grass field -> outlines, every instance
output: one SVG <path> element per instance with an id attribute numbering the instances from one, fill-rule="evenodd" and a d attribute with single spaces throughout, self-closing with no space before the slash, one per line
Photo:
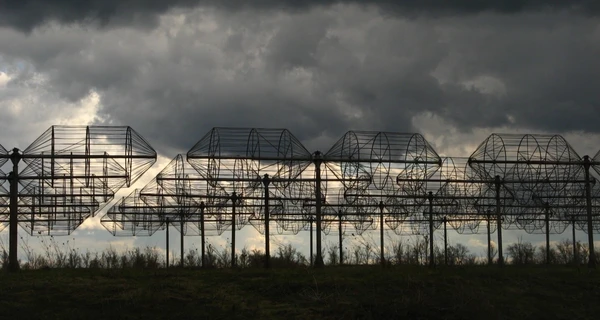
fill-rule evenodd
<path id="1" fill-rule="evenodd" d="M 415 319 L 589 319 L 600 317 L 600 271 L 562 267 L 507 267 L 503 268 L 480 266 L 453 268 L 400 267 L 384 269 L 376 266 L 332 267 L 318 270 L 307 268 L 262 270 L 258 269 L 217 269 L 213 270 L 151 269 L 147 270 L 129 269 L 117 270 L 95 269 L 58 269 L 23 271 L 14 274 L 0 273 L 0 317 L 18 319 L 239 319 L 247 318 L 376 319 L 400 318 Z"/>

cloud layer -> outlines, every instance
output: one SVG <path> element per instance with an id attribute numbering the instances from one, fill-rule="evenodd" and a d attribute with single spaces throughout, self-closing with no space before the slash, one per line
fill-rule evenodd
<path id="1" fill-rule="evenodd" d="M 459 0 L 454 1 L 438 0 L 407 0 L 403 1 L 387 0 L 261 0 L 254 1 L 226 0 L 173 0 L 169 1 L 155 0 L 144 1 L 134 0 L 97 0 L 85 1 L 59 0 L 5 0 L 0 11 L 0 26 L 8 26 L 27 31 L 50 21 L 69 24 L 74 23 L 89 23 L 101 25 L 124 25 L 153 26 L 157 24 L 157 17 L 173 9 L 192 9 L 198 7 L 208 7 L 233 11 L 242 11 L 247 10 L 301 12 L 318 7 L 327 7 L 338 4 L 370 6 L 380 8 L 387 14 L 402 16 L 442 16 L 472 14 L 484 12 L 494 12 L 508 14 L 524 12 L 567 10 L 588 15 L 597 15 L 600 11 L 600 4 L 593 0 L 521 0 L 501 1 L 487 0 L 481 1 Z"/>
<path id="2" fill-rule="evenodd" d="M 0 28 L 0 52 L 5 70 L 4 90 L 12 96 L 39 100 L 21 111 L 27 115 L 29 108 L 55 114 L 58 119 L 94 94 L 99 98 L 91 119 L 97 123 L 131 124 L 161 150 L 169 154 L 185 151 L 213 126 L 255 126 L 288 128 L 310 147 L 325 149 L 348 129 L 400 131 L 425 131 L 429 128 L 413 127 L 414 119 L 427 114 L 441 118 L 449 126 L 465 132 L 478 128 L 511 127 L 562 133 L 577 130 L 598 133 L 600 97 L 597 93 L 600 64 L 597 57 L 600 52 L 600 28 L 598 19 L 581 17 L 567 12 L 544 12 L 503 15 L 488 13 L 465 17 L 407 19 L 383 16 L 378 8 L 367 9 L 357 5 L 338 5 L 298 12 L 258 13 L 254 11 L 233 12 L 215 9 L 176 10 L 161 16 L 156 27 L 150 30 L 128 27 L 95 30 L 83 26 L 48 23 L 26 35 L 11 28 Z"/>

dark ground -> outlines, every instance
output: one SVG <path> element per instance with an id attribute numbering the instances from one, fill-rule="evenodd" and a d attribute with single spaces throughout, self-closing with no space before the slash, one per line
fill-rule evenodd
<path id="1" fill-rule="evenodd" d="M 165 269 L 137 270 L 60 269 L 24 271 L 14 274 L 0 272 L 0 318 L 25 319 L 196 319 L 269 318 L 304 319 L 385 319 L 396 318 L 421 319 L 600 319 L 600 270 L 590 271 L 586 268 L 550 267 L 507 267 L 503 268 L 482 266 L 454 268 L 396 267 L 384 269 L 376 266 L 355 267 L 330 267 L 319 270 L 307 268 L 285 269 L 197 270 Z"/>

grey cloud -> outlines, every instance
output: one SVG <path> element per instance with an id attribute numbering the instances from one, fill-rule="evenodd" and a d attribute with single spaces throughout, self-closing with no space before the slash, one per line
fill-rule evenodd
<path id="1" fill-rule="evenodd" d="M 486 23 L 478 19 L 478 29 L 471 24 L 456 23 L 450 36 L 453 54 L 461 56 L 451 68 L 455 83 L 484 76 L 489 76 L 503 84 L 505 92 L 498 95 L 487 95 L 487 103 L 479 103 L 490 107 L 484 109 L 479 107 L 482 112 L 467 107 L 477 105 L 464 103 L 462 107 L 448 109 L 442 116 L 456 120 L 461 127 L 477 125 L 484 126 L 509 124 L 508 116 L 513 116 L 514 126 L 535 128 L 553 132 L 563 132 L 577 130 L 592 132 L 598 132 L 596 123 L 600 118 L 600 96 L 596 93 L 599 86 L 600 62 L 595 58 L 600 52 L 600 20 L 578 20 L 572 17 L 557 15 L 551 23 L 550 16 L 544 18 L 533 16 L 520 27 L 512 20 L 500 20 L 496 17 L 488 17 Z M 480 121 L 488 117 L 495 118 L 495 121 Z M 459 99 L 451 99 L 457 103 Z"/>
<path id="2" fill-rule="evenodd" d="M 296 12 L 319 6 L 328 6 L 336 4 L 347 4 L 370 5 L 380 7 L 388 14 L 406 16 L 424 15 L 437 16 L 459 15 L 486 12 L 513 13 L 527 11 L 556 10 L 571 10 L 590 15 L 597 15 L 600 10 L 600 4 L 594 0 L 520 0 L 500 1 L 488 0 L 482 1 L 460 0 L 451 1 L 441 0 L 327 0 L 261 0 L 251 1 L 229 0 L 149 0 L 145 1 L 135 0 L 97 0 L 83 1 L 61 0 L 4 0 L 0 5 L 0 26 L 8 26 L 28 31 L 49 21 L 56 21 L 67 24 L 74 23 L 98 24 L 102 26 L 111 25 L 126 25 L 153 26 L 157 24 L 157 16 L 175 8 L 186 9 L 202 6 L 238 11 L 249 9 L 264 10 L 281 10 Z"/>
<path id="3" fill-rule="evenodd" d="M 86 112 L 92 103 L 90 97 L 85 97 L 79 101 L 68 103 L 54 90 L 47 77 L 40 75 L 31 64 L 19 60 L 13 61 L 0 58 L 0 75 L 10 78 L 7 83 L 0 83 L 0 110 L 2 114 L 0 122 L 2 140 L 0 142 L 4 148 L 9 149 L 16 147 L 23 150 L 48 128 L 53 125 L 66 125 L 80 122 L 84 118 L 92 120 L 96 116 Z"/>
<path id="4" fill-rule="evenodd" d="M 168 155 L 185 151 L 213 126 L 286 127 L 308 144 L 310 149 L 325 149 L 347 130 L 354 129 L 412 132 L 426 129 L 413 127 L 413 118 L 426 113 L 435 114 L 464 132 L 475 128 L 508 127 L 561 132 L 576 130 L 598 132 L 598 96 L 595 90 L 600 69 L 596 58 L 600 41 L 598 21 L 566 13 L 535 13 L 510 16 L 487 14 L 472 17 L 415 20 L 382 18 L 380 11 L 351 6 L 276 15 L 246 11 L 234 13 L 220 10 L 179 11 L 163 16 L 158 27 L 151 30 L 120 28 L 105 30 L 52 26 L 35 30 L 28 36 L 0 27 L 0 54 L 24 59 L 49 78 L 46 89 L 68 102 L 77 102 L 94 90 L 101 96 L 102 107 L 98 112 L 98 123 L 132 125 L 160 151 Z"/>

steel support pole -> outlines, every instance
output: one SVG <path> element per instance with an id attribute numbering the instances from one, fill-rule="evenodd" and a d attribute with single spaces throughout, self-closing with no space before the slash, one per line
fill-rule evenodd
<path id="1" fill-rule="evenodd" d="M 236 193 L 237 192 L 233 192 L 231 196 L 232 204 L 232 226 L 231 224 L 232 229 L 231 250 L 231 267 L 234 268 L 236 267 L 236 263 L 235 244 L 235 234 L 236 222 L 235 218 L 236 212 L 236 205 L 239 198 L 238 197 Z"/>
<path id="2" fill-rule="evenodd" d="M 338 214 L 338 218 L 339 218 L 338 222 L 339 249 L 339 265 L 342 265 L 343 263 L 343 239 L 342 220 L 342 216 L 341 209 L 340 212 Z"/>
<path id="3" fill-rule="evenodd" d="M 576 239 L 575 219 L 573 217 L 572 222 L 572 234 L 573 254 L 573 263 L 574 265 L 578 265 L 579 263 L 578 255 L 578 251 Z"/>
<path id="4" fill-rule="evenodd" d="M 379 204 L 380 214 L 380 227 L 379 225 L 380 231 L 380 260 L 382 266 L 385 266 L 386 260 L 385 262 L 385 257 L 384 252 L 385 254 L 384 239 L 384 210 L 385 206 L 382 200 Z"/>
<path id="5" fill-rule="evenodd" d="M 270 268 L 270 241 L 269 237 L 270 231 L 269 226 L 270 222 L 270 218 L 269 199 L 270 201 L 269 187 L 271 180 L 268 174 L 265 174 L 262 181 L 264 186 L 264 205 L 265 227 L 265 260 L 264 264 L 265 268 Z"/>
<path id="6" fill-rule="evenodd" d="M 183 214 L 181 214 L 180 229 L 180 253 L 181 257 L 180 266 L 182 268 L 184 268 L 185 264 L 184 263 L 184 225 Z"/>
<path id="7" fill-rule="evenodd" d="M 19 171 L 18 164 L 21 160 L 21 156 L 18 149 L 14 148 L 10 156 L 13 166 L 12 172 L 9 175 L 10 190 L 9 221 L 9 269 L 12 273 L 19 269 L 18 254 L 18 248 L 17 244 L 18 238 L 18 191 Z"/>
<path id="8" fill-rule="evenodd" d="M 310 265 L 311 267 L 314 266 L 314 259 L 313 246 L 314 248 L 313 241 L 313 217 L 311 213 L 310 218 L 310 224 L 309 228 L 310 238 Z"/>
<path id="9" fill-rule="evenodd" d="M 435 254 L 433 248 L 434 241 L 433 236 L 433 204 L 433 194 L 431 191 L 428 194 L 429 208 L 429 251 L 430 259 L 429 264 L 431 267 L 435 266 L 434 256 Z"/>
<path id="10" fill-rule="evenodd" d="M 316 257 L 314 265 L 315 267 L 319 268 L 324 266 L 324 263 L 322 255 L 322 224 L 321 226 L 322 214 L 321 207 L 323 199 L 322 200 L 321 185 L 321 171 L 322 157 L 321 153 L 318 151 L 314 153 L 315 177 L 315 189 L 316 203 L 315 207 L 316 211 Z"/>
<path id="11" fill-rule="evenodd" d="M 497 223 L 498 245 L 498 264 L 503 267 L 504 264 L 503 252 L 502 243 L 502 221 L 501 212 L 500 193 L 502 181 L 499 175 L 496 175 L 494 185 L 495 183 L 496 201 L 496 215 Z"/>
<path id="12" fill-rule="evenodd" d="M 166 267 L 168 270 L 169 266 L 169 218 L 166 218 Z"/>
<path id="13" fill-rule="evenodd" d="M 204 268 L 206 264 L 205 253 L 205 241 L 206 237 L 205 232 L 204 215 L 205 207 L 205 203 L 202 201 L 200 204 L 200 216 L 201 246 L 201 259 L 202 267 Z"/>
<path id="14" fill-rule="evenodd" d="M 588 229 L 589 255 L 588 265 L 591 269 L 596 267 L 596 261 L 594 247 L 593 227 L 592 212 L 591 189 L 590 172 L 591 162 L 589 156 L 584 156 L 585 182 L 586 201 Z"/>
<path id="15" fill-rule="evenodd" d="M 550 228 L 549 223 L 550 225 L 549 216 L 549 204 L 545 202 L 544 206 L 545 214 L 545 223 L 546 243 L 546 264 L 550 265 Z"/>
<path id="16" fill-rule="evenodd" d="M 492 265 L 492 258 L 493 260 L 491 249 L 491 233 L 490 216 L 490 212 L 488 209 L 487 214 L 486 220 L 487 224 L 487 240 L 488 260 L 488 265 Z"/>
<path id="17" fill-rule="evenodd" d="M 447 217 L 444 217 L 443 223 L 444 225 L 444 262 L 447 267 L 448 264 L 448 255 L 447 236 Z"/>

